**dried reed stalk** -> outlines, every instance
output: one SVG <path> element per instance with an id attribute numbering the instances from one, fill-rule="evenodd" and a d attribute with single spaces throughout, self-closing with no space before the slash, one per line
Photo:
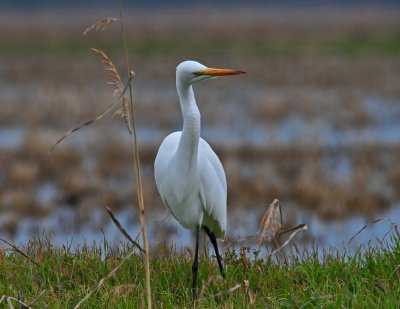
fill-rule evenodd
<path id="1" fill-rule="evenodd" d="M 20 308 L 27 308 L 32 309 L 32 307 L 20 300 L 11 296 L 2 295 L 0 299 L 0 304 L 4 301 L 8 302 L 7 303 L 9 308 L 12 309 L 14 308 L 12 301 L 13 301 L 17 302 L 20 306 Z"/>
<path id="2" fill-rule="evenodd" d="M 140 245 L 130 237 L 130 236 L 122 226 L 121 224 L 116 218 L 109 207 L 106 207 L 106 210 L 113 222 L 117 227 L 122 234 L 135 246 L 142 252 L 144 252 L 144 248 L 143 250 Z"/>
<path id="3" fill-rule="evenodd" d="M 293 231 L 290 235 L 288 239 L 281 245 L 277 247 L 274 251 L 270 253 L 270 256 L 274 255 L 278 253 L 286 247 L 290 243 L 297 233 L 301 232 L 302 231 L 306 231 L 308 230 L 308 226 L 305 224 L 301 224 L 289 230 L 292 231 Z"/>
<path id="4" fill-rule="evenodd" d="M 252 241 L 256 240 L 257 245 L 261 246 L 264 242 L 275 242 L 276 249 L 272 251 L 269 255 L 273 255 L 278 253 L 291 242 L 295 235 L 301 231 L 306 231 L 309 227 L 305 224 L 300 224 L 294 227 L 284 230 L 282 229 L 283 223 L 282 212 L 279 200 L 275 199 L 269 206 L 262 218 L 259 229 L 255 235 L 252 235 L 241 238 L 238 240 L 239 242 L 246 241 Z M 286 241 L 281 245 L 277 242 L 281 234 L 291 233 Z"/>
<path id="5" fill-rule="evenodd" d="M 91 120 L 71 130 L 62 136 L 51 148 L 50 152 L 64 139 L 70 134 L 106 116 L 118 103 L 122 101 L 122 107 L 118 112 L 123 116 L 128 127 L 131 139 L 131 148 L 134 161 L 134 171 L 137 185 L 136 185 L 138 200 L 140 211 L 140 218 L 144 247 L 146 282 L 147 302 L 148 308 L 152 308 L 150 276 L 149 247 L 147 237 L 145 221 L 145 215 L 142 184 L 140 168 L 139 153 L 137 142 L 137 138 L 134 114 L 134 109 L 131 84 L 134 74 L 130 68 L 128 55 L 126 34 L 121 7 L 120 8 L 120 19 L 124 45 L 126 62 L 128 71 L 128 81 L 124 87 L 121 77 L 111 59 L 102 51 L 98 49 L 90 48 L 94 52 L 101 58 L 105 68 L 111 78 L 110 84 L 115 87 L 114 96 L 116 98 L 112 104 L 107 109 L 107 110 L 93 120 Z M 117 271 L 121 265 L 134 253 L 133 249 L 122 261 L 121 263 L 99 282 L 95 289 L 91 291 L 77 304 L 75 308 L 79 308 L 82 303 L 86 301 L 89 297 L 103 285 L 105 281 Z M 108 18 L 97 22 L 88 27 L 83 33 L 85 35 L 93 30 L 105 29 L 105 27 L 118 19 L 113 18 Z M 123 234 L 127 236 L 122 227 L 116 223 L 116 218 L 109 213 L 114 222 Z M 129 104 L 124 95 L 129 88 Z M 137 244 L 129 237 L 127 238 Z M 140 246 L 136 245 L 142 250 Z"/>
<path id="6" fill-rule="evenodd" d="M 132 80 L 134 75 L 135 75 L 133 71 L 130 72 L 127 83 L 124 86 L 121 78 L 119 73 L 115 66 L 111 60 L 103 51 L 93 48 L 90 49 L 97 54 L 102 60 L 105 69 L 108 73 L 111 79 L 107 84 L 114 86 L 115 90 L 113 95 L 116 99 L 116 103 L 117 102 L 122 99 L 122 107 L 115 112 L 119 114 L 125 119 L 130 134 L 132 133 L 132 129 L 129 112 L 128 111 L 128 105 L 126 97 L 124 96 L 127 90 L 130 89 L 130 84 Z"/>
<path id="7" fill-rule="evenodd" d="M 134 74 L 130 74 L 129 78 L 125 86 L 123 84 L 119 73 L 115 66 L 109 57 L 102 51 L 98 49 L 92 48 L 90 49 L 97 54 L 102 60 L 105 69 L 111 78 L 111 81 L 107 83 L 115 87 L 114 94 L 115 100 L 109 106 L 106 110 L 95 118 L 84 123 L 70 130 L 66 133 L 59 139 L 56 142 L 49 151 L 49 154 L 54 150 L 57 145 L 63 141 L 66 137 L 82 128 L 87 126 L 103 118 L 113 111 L 122 99 L 122 105 L 117 111 L 117 113 L 121 114 L 124 118 L 127 125 L 129 132 L 133 131 L 130 125 L 129 116 L 127 112 L 127 100 L 124 96 L 133 78 Z"/>
<path id="8" fill-rule="evenodd" d="M 279 200 L 275 199 L 270 205 L 263 217 L 261 221 L 260 228 L 256 235 L 258 235 L 257 245 L 261 245 L 265 242 L 275 241 L 276 249 L 271 252 L 270 255 L 274 255 L 278 253 L 290 243 L 297 233 L 301 231 L 306 231 L 309 227 L 305 224 L 301 224 L 291 228 L 282 231 L 283 220 L 282 216 L 282 212 Z M 281 235 L 287 233 L 291 233 L 288 239 L 281 245 L 278 243 L 278 239 Z"/>
<path id="9" fill-rule="evenodd" d="M 126 118 L 131 128 L 132 128 L 130 136 L 131 136 L 131 146 L 132 154 L 134 161 L 136 184 L 137 193 L 139 206 L 140 210 L 140 220 L 141 224 L 143 241 L 144 247 L 146 284 L 147 306 L 150 309 L 152 308 L 151 287 L 150 269 L 149 254 L 149 248 L 146 229 L 145 218 L 145 212 L 143 194 L 141 175 L 140 167 L 139 152 L 137 141 L 136 127 L 135 122 L 135 117 L 131 83 L 129 83 L 129 104 L 127 109 L 128 113 Z M 123 39 L 125 54 L 126 66 L 128 75 L 128 79 L 132 79 L 132 74 L 128 53 L 126 33 L 123 15 L 121 5 L 120 6 L 120 10 L 121 28 Z"/>
<path id="10" fill-rule="evenodd" d="M 30 307 L 34 305 L 46 292 L 46 290 L 43 290 L 29 305 Z"/>
<path id="11" fill-rule="evenodd" d="M 28 304 L 26 303 L 22 300 L 15 298 L 11 296 L 2 295 L 0 299 L 0 304 L 4 301 L 6 301 L 10 309 L 12 309 L 15 307 L 12 305 L 12 301 L 13 301 L 17 302 L 20 306 L 20 308 L 27 308 L 32 309 L 33 305 L 45 294 L 46 290 L 43 290 L 32 302 Z"/>
<path id="12" fill-rule="evenodd" d="M 363 226 L 348 242 L 349 245 L 355 237 L 356 237 L 364 230 L 368 227 L 372 225 L 376 224 L 382 221 L 386 221 L 390 223 L 392 227 L 392 229 L 397 235 L 397 237 L 400 237 L 397 224 L 389 218 L 385 217 L 383 218 L 377 219 L 370 222 Z"/>
<path id="13" fill-rule="evenodd" d="M 94 52 L 101 58 L 104 65 L 105 69 L 109 74 L 112 80 L 113 81 L 107 83 L 115 86 L 116 90 L 116 91 L 121 92 L 123 88 L 123 86 L 121 78 L 118 71 L 113 63 L 109 57 L 101 50 L 94 48 L 89 48 Z"/>
<path id="14" fill-rule="evenodd" d="M 207 297 L 204 296 L 206 288 L 210 287 L 212 283 L 216 284 L 224 282 L 224 277 L 217 275 L 219 276 L 212 276 L 208 278 L 207 283 L 203 284 L 201 290 L 192 306 L 196 308 L 200 303 L 206 299 L 211 297 L 216 298 L 226 295 L 232 294 L 239 289 L 243 288 L 245 294 L 248 299 L 248 305 L 253 306 L 255 302 L 255 297 L 254 293 L 250 289 L 250 284 L 249 280 L 244 280 L 242 284 L 237 284 L 229 289 L 220 291 L 214 294 Z"/>
<path id="15" fill-rule="evenodd" d="M 120 21 L 120 19 L 118 18 L 104 18 L 106 19 L 102 19 L 95 22 L 87 28 L 84 30 L 82 34 L 85 36 L 90 32 L 95 31 L 104 31 L 109 25 L 114 23 L 115 22 Z"/>
<path id="16" fill-rule="evenodd" d="M 257 234 L 259 237 L 257 241 L 257 245 L 261 245 L 265 242 L 269 242 L 276 239 L 280 230 L 282 226 L 282 214 L 280 204 L 278 199 L 275 199 L 270 205 L 263 217 L 260 224 L 260 228 Z"/>
<path id="17" fill-rule="evenodd" d="M 237 240 L 240 242 L 245 241 L 256 241 L 257 245 L 261 246 L 264 242 L 271 242 L 272 240 L 276 240 L 280 233 L 282 226 L 282 214 L 279 200 L 275 199 L 269 206 L 262 218 L 260 224 L 259 228 L 255 235 L 251 235 L 243 237 Z"/>

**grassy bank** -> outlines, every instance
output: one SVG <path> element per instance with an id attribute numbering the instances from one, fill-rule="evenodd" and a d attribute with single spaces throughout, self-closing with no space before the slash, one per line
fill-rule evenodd
<path id="1" fill-rule="evenodd" d="M 288 9 L 241 9 L 223 10 L 212 8 L 185 10 L 135 10 L 126 12 L 128 50 L 136 57 L 202 57 L 218 56 L 224 58 L 228 56 L 253 57 L 322 55 L 357 56 L 369 54 L 397 55 L 400 50 L 399 11 L 391 8 L 366 8 Z M 121 36 L 119 27 L 112 25 L 104 32 L 92 33 L 88 36 L 81 36 L 85 26 L 96 20 L 118 14 L 118 10 L 103 11 L 90 8 L 90 12 L 84 13 L 78 10 L 68 12 L 48 11 L 39 11 L 31 12 L 30 16 L 22 16 L 22 12 L 4 10 L 0 11 L 0 56 L 26 57 L 35 56 L 86 56 L 88 47 L 95 46 L 111 55 L 121 54 Z M 15 26 L 15 19 L 20 21 Z"/>
<path id="2" fill-rule="evenodd" d="M 246 248 L 236 251 L 226 250 L 224 258 L 226 269 L 226 280 L 219 277 L 215 258 L 202 255 L 200 262 L 198 308 L 238 308 L 253 307 L 257 308 L 274 307 L 354 307 L 358 308 L 377 307 L 396 308 L 400 300 L 400 239 L 392 235 L 392 241 L 383 243 L 378 247 L 363 247 L 351 255 L 335 253 L 326 253 L 321 259 L 314 250 L 303 253 L 302 259 L 282 255 L 275 259 L 260 257 L 259 253 Z M 129 247 L 109 248 L 106 243 L 101 245 L 89 245 L 79 248 L 55 247 L 48 241 L 36 240 L 21 249 L 32 261 L 15 250 L 3 245 L 0 249 L 0 295 L 12 296 L 16 298 L 21 295 L 26 303 L 33 301 L 41 292 L 46 291 L 33 307 L 68 308 L 74 306 L 106 275 L 121 262 L 122 258 L 131 251 Z M 178 252 L 165 249 L 157 249 L 153 254 L 151 262 L 153 299 L 157 308 L 191 308 L 191 297 L 190 282 L 192 254 L 189 248 Z M 144 303 L 145 295 L 143 258 L 139 255 L 133 255 L 99 290 L 91 296 L 82 307 L 88 308 L 105 307 L 112 308 L 139 307 Z"/>
<path id="3" fill-rule="evenodd" d="M 400 150 L 398 140 L 381 138 L 394 134 L 392 129 L 382 134 L 381 128 L 396 128 L 397 102 L 400 94 L 398 84 L 400 41 L 398 22 L 389 11 L 375 19 L 366 15 L 354 22 L 355 12 L 340 23 L 335 21 L 342 13 L 327 20 L 316 11 L 311 19 L 293 16 L 281 24 L 281 15 L 272 20 L 251 12 L 227 24 L 232 15 L 221 21 L 218 15 L 200 14 L 188 21 L 184 14 L 176 20 L 167 14 L 147 15 L 128 26 L 128 48 L 133 54 L 137 79 L 138 124 L 147 140 L 141 151 L 144 179 L 144 199 L 151 210 L 162 205 L 154 184 L 153 163 L 160 138 L 181 125 L 173 77 L 176 63 L 187 57 L 246 68 L 251 74 L 241 81 L 221 82 L 209 91 L 199 88 L 205 129 L 210 127 L 209 137 L 221 132 L 220 142 L 231 139 L 234 143 L 214 142 L 227 170 L 230 206 L 257 217 L 257 212 L 271 196 L 285 197 L 289 202 L 288 222 L 299 221 L 290 204 L 311 210 L 324 219 L 342 219 L 354 214 L 370 214 L 399 204 L 400 169 L 395 165 Z M 24 217 L 49 218 L 57 235 L 70 235 L 71 228 L 85 225 L 104 226 L 93 221 L 95 208 L 103 204 L 120 210 L 132 204 L 132 176 L 127 172 L 133 166 L 126 140 L 120 138 L 120 126 L 109 130 L 90 128 L 81 131 L 89 134 L 76 144 L 69 141 L 50 157 L 46 153 L 61 134 L 80 123 L 93 118 L 111 98 L 111 89 L 104 87 L 104 73 L 98 59 L 88 55 L 88 46 L 95 46 L 120 60 L 121 49 L 119 28 L 85 38 L 80 35 L 89 18 L 54 21 L 55 14 L 43 20 L 35 16 L 24 21 L 11 31 L 1 30 L 0 54 L 3 68 L 1 75 L 4 97 L 0 117 L 3 127 L 5 146 L 0 152 L 0 168 L 5 174 L 0 192 L 1 232 L 11 238 L 21 230 Z M 203 254 L 200 261 L 198 308 L 331 307 L 398 307 L 400 295 L 400 243 L 397 233 L 389 243 L 383 243 L 378 247 L 360 247 L 355 254 L 332 252 L 321 257 L 316 249 L 293 255 L 287 254 L 271 259 L 245 247 L 236 252 L 226 248 L 224 258 L 227 276 L 225 280 L 219 277 L 215 258 Z M 123 264 L 123 259 L 131 250 L 130 246 L 109 247 L 107 242 L 79 247 L 58 247 L 47 240 L 35 239 L 19 250 L 0 240 L 0 307 L 20 301 L 38 308 L 72 308 L 113 270 L 121 266 L 84 304 L 84 308 L 132 308 L 145 307 L 144 256 L 134 254 Z M 152 297 L 156 308 L 191 308 L 191 266 L 193 255 L 190 249 L 174 250 L 154 248 L 151 259 Z M 168 228 L 157 224 L 158 244 L 176 236 Z M 50 214 L 65 206 L 72 219 L 51 220 Z M 239 123 L 244 130 L 235 134 L 229 129 Z M 345 138 L 349 135 L 361 138 L 359 144 Z M 21 140 L 8 147 L 7 140 Z M 371 134 L 371 140 L 362 138 Z"/>
<path id="4" fill-rule="evenodd" d="M 158 57 L 156 56 L 193 55 L 200 57 L 205 55 L 232 54 L 244 56 L 298 56 L 310 54 L 327 55 L 354 56 L 369 54 L 397 55 L 400 51 L 400 39 L 399 34 L 395 33 L 382 38 L 369 37 L 361 38 L 354 36 L 336 38 L 326 41 L 313 38 L 306 40 L 290 37 L 259 38 L 225 39 L 220 37 L 210 38 L 200 38 L 196 40 L 181 40 L 171 37 L 155 37 L 137 38 L 128 42 L 128 48 L 135 56 Z M 0 56 L 19 56 L 23 57 L 47 55 L 66 56 L 86 56 L 88 52 L 88 43 L 78 39 L 67 37 L 44 37 L 28 40 L 11 37 L 3 38 L 0 44 Z M 121 46 L 118 37 L 113 37 L 89 42 L 102 50 L 106 50 L 111 55 L 119 55 Z"/>

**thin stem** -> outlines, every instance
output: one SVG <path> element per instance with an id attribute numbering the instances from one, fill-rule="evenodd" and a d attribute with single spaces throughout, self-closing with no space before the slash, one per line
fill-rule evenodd
<path id="1" fill-rule="evenodd" d="M 135 119 L 134 108 L 131 84 L 129 82 L 129 96 L 130 100 L 129 109 L 129 115 L 132 123 L 131 146 L 132 155 L 134 159 L 135 176 L 137 184 L 136 186 L 137 190 L 138 201 L 140 210 L 140 219 L 142 231 L 143 241 L 145 253 L 145 270 L 146 280 L 147 300 L 148 308 L 151 309 L 152 307 L 151 290 L 150 271 L 149 252 L 149 248 L 146 230 L 145 219 L 145 215 L 143 195 L 141 175 L 140 167 L 139 152 L 137 142 L 136 126 Z M 133 74 L 130 69 L 130 65 L 128 53 L 126 34 L 125 26 L 122 11 L 122 0 L 120 3 L 120 14 L 123 39 L 125 53 L 125 57 L 128 74 L 128 80 L 132 75 Z"/>

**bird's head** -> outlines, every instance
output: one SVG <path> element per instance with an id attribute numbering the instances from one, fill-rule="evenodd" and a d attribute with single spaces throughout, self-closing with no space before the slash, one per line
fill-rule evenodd
<path id="1" fill-rule="evenodd" d="M 209 68 L 198 62 L 194 61 L 184 61 L 177 66 L 176 73 L 176 77 L 179 82 L 187 84 L 193 84 L 200 81 L 214 77 L 221 76 L 233 75 L 246 74 L 242 71 L 233 70 L 229 69 L 223 69 Z"/>

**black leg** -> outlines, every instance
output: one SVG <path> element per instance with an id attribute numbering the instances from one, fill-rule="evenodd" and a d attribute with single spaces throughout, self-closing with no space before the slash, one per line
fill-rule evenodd
<path id="1" fill-rule="evenodd" d="M 196 228 L 196 239 L 195 252 L 194 261 L 192 267 L 192 286 L 193 302 L 195 301 L 197 292 L 197 285 L 196 280 L 197 282 L 198 263 L 198 259 L 199 243 L 199 238 L 200 228 L 199 224 Z"/>
<path id="2" fill-rule="evenodd" d="M 203 227 L 203 228 L 209 237 L 212 244 L 214 248 L 216 255 L 220 272 L 223 278 L 225 278 L 225 275 L 223 269 L 222 259 L 219 253 L 217 242 L 215 234 L 208 229 L 208 227 L 204 226 Z"/>

